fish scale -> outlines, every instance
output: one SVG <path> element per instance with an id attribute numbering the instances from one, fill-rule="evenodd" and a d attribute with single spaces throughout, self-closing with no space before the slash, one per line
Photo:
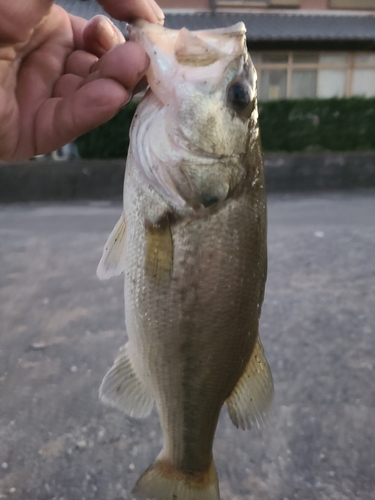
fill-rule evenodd
<path id="1" fill-rule="evenodd" d="M 266 210 L 262 158 L 257 120 L 255 71 L 247 54 L 243 23 L 226 29 L 195 32 L 169 30 L 139 21 L 130 31 L 131 38 L 144 46 L 150 57 L 149 81 L 150 89 L 139 106 L 132 126 L 124 187 L 124 206 L 123 215 L 108 240 L 98 270 L 99 277 L 104 279 L 124 272 L 125 316 L 128 344 L 104 379 L 100 391 L 102 399 L 135 417 L 147 417 L 155 402 L 163 434 L 163 447 L 156 461 L 141 477 L 134 490 L 137 497 L 159 500 L 217 500 L 219 496 L 217 475 L 212 456 L 212 446 L 221 406 L 226 402 L 233 423 L 243 428 L 262 422 L 273 395 L 272 377 L 259 338 L 258 328 L 267 270 L 266 231 Z"/>

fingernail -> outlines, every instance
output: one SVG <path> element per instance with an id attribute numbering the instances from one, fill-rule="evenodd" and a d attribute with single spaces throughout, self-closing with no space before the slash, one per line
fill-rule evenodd
<path id="1" fill-rule="evenodd" d="M 125 102 L 120 106 L 119 111 L 121 111 L 123 109 L 129 104 L 133 97 L 133 94 L 129 93 L 127 98 Z"/>
<path id="2" fill-rule="evenodd" d="M 142 74 L 147 70 L 150 65 L 150 58 L 146 52 L 145 55 L 144 63 L 141 73 Z"/>
<path id="3" fill-rule="evenodd" d="M 155 0 L 148 0 L 148 2 L 151 8 L 156 16 L 159 23 L 160 24 L 164 24 L 164 20 L 165 18 L 164 14 L 162 10 L 156 2 Z"/>
<path id="4" fill-rule="evenodd" d="M 114 24 L 105 16 L 101 16 L 101 18 L 98 24 L 97 31 L 98 29 L 98 41 L 102 48 L 107 51 L 111 49 L 115 45 L 122 43 L 122 41 L 119 36 L 119 34 Z"/>

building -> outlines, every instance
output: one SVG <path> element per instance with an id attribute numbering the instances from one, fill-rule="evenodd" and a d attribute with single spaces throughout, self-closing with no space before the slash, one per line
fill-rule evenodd
<path id="1" fill-rule="evenodd" d="M 264 101 L 274 99 L 316 97 L 322 98 L 351 96 L 356 95 L 371 97 L 375 96 L 375 0 L 190 0 L 158 0 L 166 15 L 165 26 L 172 28 L 204 29 L 225 26 L 241 21 L 246 24 L 248 48 L 258 72 L 259 99 Z M 94 0 L 58 0 L 67 10 L 87 18 L 99 12 L 99 8 Z"/>

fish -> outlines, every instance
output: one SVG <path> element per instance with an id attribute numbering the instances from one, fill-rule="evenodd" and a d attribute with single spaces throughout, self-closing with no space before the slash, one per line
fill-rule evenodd
<path id="1" fill-rule="evenodd" d="M 123 211 L 104 248 L 97 272 L 101 280 L 124 273 L 125 321 L 128 341 L 100 386 L 100 399 L 135 418 L 146 418 L 156 405 L 163 436 L 163 447 L 155 462 L 142 474 L 133 491 L 137 497 L 159 500 L 219 500 L 219 488 L 212 448 L 219 415 L 225 403 L 234 426 L 248 429 L 255 423 L 262 424 L 273 397 L 273 380 L 259 336 L 259 323 L 267 273 L 267 223 L 264 175 L 258 119 L 256 72 L 246 47 L 245 25 L 241 22 L 231 27 L 202 31 L 173 30 L 138 20 L 129 27 L 130 39 L 142 45 L 151 59 L 147 77 L 149 88 L 138 107 L 131 127 L 124 185 Z"/>

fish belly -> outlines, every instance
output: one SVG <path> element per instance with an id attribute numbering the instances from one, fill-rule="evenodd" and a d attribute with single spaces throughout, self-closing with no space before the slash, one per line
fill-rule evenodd
<path id="1" fill-rule="evenodd" d="M 194 474 L 207 470 L 212 460 L 212 444 L 221 407 L 232 391 L 244 371 L 258 334 L 258 324 L 263 297 L 266 274 L 266 251 L 265 204 L 262 190 L 245 192 L 239 197 L 228 201 L 221 207 L 193 220 L 180 220 L 171 226 L 173 248 L 172 265 L 169 276 L 158 281 L 145 267 L 147 248 L 147 213 L 155 202 L 135 181 L 130 173 L 127 177 L 125 195 L 126 242 L 125 305 L 126 324 L 132 358 L 143 381 L 151 390 L 156 402 L 164 438 L 164 445 L 161 457 L 183 472 Z"/>

